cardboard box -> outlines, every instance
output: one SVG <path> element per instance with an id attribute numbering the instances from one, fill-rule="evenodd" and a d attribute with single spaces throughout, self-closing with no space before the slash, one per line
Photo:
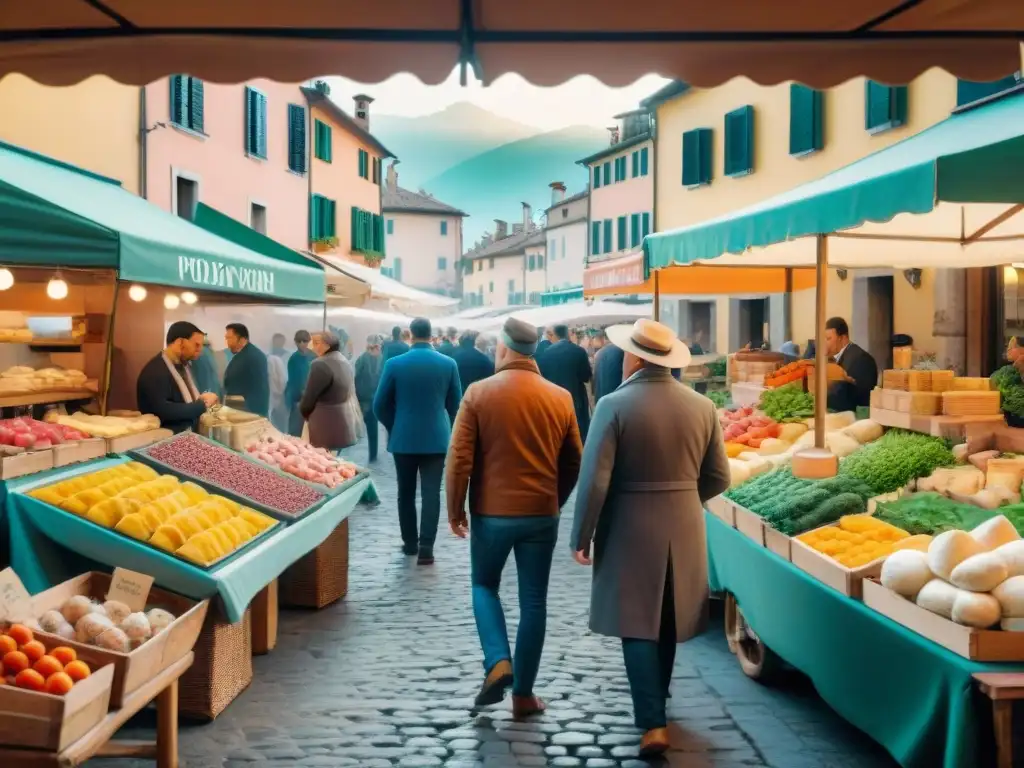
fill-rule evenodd
<path id="1" fill-rule="evenodd" d="M 706 507 L 709 512 L 720 519 L 731 527 L 735 527 L 735 505 L 728 499 L 723 496 L 718 496 L 707 501 Z"/>
<path id="2" fill-rule="evenodd" d="M 881 585 L 873 579 L 863 581 L 863 599 L 865 604 L 881 614 L 965 658 L 985 662 L 1024 662 L 1024 632 L 1014 632 L 998 630 L 981 630 L 957 624 L 944 617 L 926 610 Z"/>
<path id="3" fill-rule="evenodd" d="M 770 524 L 764 523 L 764 530 L 765 546 L 770 550 L 787 561 L 791 561 L 792 555 L 791 556 L 792 539 L 787 535 L 775 529 Z"/>
<path id="4" fill-rule="evenodd" d="M 27 451 L 13 456 L 0 457 L 0 479 L 8 480 L 48 470 L 54 468 L 54 455 L 52 449 Z"/>
<path id="5" fill-rule="evenodd" d="M 831 557 L 816 550 L 794 537 L 791 541 L 791 562 L 799 568 L 821 582 L 843 594 L 859 600 L 863 593 L 862 586 L 864 579 L 879 576 L 885 558 L 883 557 L 865 565 L 854 569 L 847 568 Z"/>
<path id="6" fill-rule="evenodd" d="M 977 421 L 969 425 L 966 430 L 967 449 L 968 455 L 984 451 L 993 450 L 1011 453 L 1024 453 L 1024 429 L 1010 427 L 1000 417 L 998 421 Z"/>
<path id="7" fill-rule="evenodd" d="M 735 527 L 743 534 L 761 546 L 765 546 L 765 534 L 764 536 L 765 524 L 763 518 L 741 506 L 733 504 L 735 519 Z"/>
<path id="8" fill-rule="evenodd" d="M 106 455 L 106 441 L 101 438 L 92 438 L 53 446 L 53 467 L 60 467 L 92 460 Z"/>

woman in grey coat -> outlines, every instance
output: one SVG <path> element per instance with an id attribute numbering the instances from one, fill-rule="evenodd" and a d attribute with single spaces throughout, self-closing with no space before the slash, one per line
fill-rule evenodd
<path id="1" fill-rule="evenodd" d="M 333 451 L 337 451 L 355 444 L 358 439 L 358 428 L 352 421 L 352 411 L 349 401 L 354 395 L 354 375 L 351 363 L 340 352 L 340 340 L 332 333 L 326 332 L 314 335 L 311 346 L 319 357 L 311 363 L 309 374 L 304 393 L 299 404 L 299 411 L 308 424 L 309 442 L 314 446 Z"/>
<path id="2" fill-rule="evenodd" d="M 677 645 L 701 633 L 706 623 L 708 586 L 703 502 L 727 490 L 731 477 L 716 410 L 712 402 L 674 379 L 670 369 L 687 367 L 691 354 L 668 327 L 649 319 L 631 325 L 612 326 L 606 330 L 610 342 L 624 350 L 624 383 L 599 401 L 586 442 L 578 484 L 571 546 L 577 563 L 591 565 L 590 548 L 594 546 L 590 627 L 595 633 L 622 638 L 624 659 L 633 700 L 636 725 L 645 731 L 640 747 L 642 756 L 658 755 L 668 749 L 666 702 Z"/>

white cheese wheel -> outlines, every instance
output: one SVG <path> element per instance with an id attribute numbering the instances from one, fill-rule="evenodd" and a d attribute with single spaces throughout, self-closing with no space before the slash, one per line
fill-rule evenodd
<path id="1" fill-rule="evenodd" d="M 915 602 L 920 607 L 947 618 L 951 618 L 954 602 L 961 591 L 942 579 L 934 578 L 923 586 L 917 596 Z"/>
<path id="2" fill-rule="evenodd" d="M 843 432 L 857 440 L 861 444 L 865 444 L 878 439 L 884 434 L 884 429 L 882 425 L 870 419 L 862 419 L 843 429 Z"/>
<path id="3" fill-rule="evenodd" d="M 950 576 L 950 582 L 958 588 L 973 592 L 986 593 L 991 591 L 1005 581 L 1008 576 L 1008 570 L 1002 558 L 993 552 L 982 552 L 964 560 L 954 568 Z"/>
<path id="4" fill-rule="evenodd" d="M 952 620 L 956 623 L 981 629 L 988 628 L 1000 621 L 1001 609 L 999 602 L 990 594 L 970 592 L 959 590 L 954 600 L 951 615 Z"/>
<path id="5" fill-rule="evenodd" d="M 923 552 L 910 549 L 896 551 L 889 555 L 883 563 L 880 579 L 883 586 L 910 600 L 914 600 L 922 588 L 933 579 L 933 575 L 928 566 L 927 555 Z"/>
<path id="6" fill-rule="evenodd" d="M 953 570 L 963 561 L 972 556 L 985 551 L 984 547 L 968 533 L 960 530 L 951 530 L 942 533 L 934 538 L 928 549 L 928 563 L 931 570 L 935 575 L 943 579 L 949 580 Z"/>
<path id="7" fill-rule="evenodd" d="M 1024 576 L 1017 575 L 1007 579 L 992 590 L 992 595 L 1000 603 L 1002 615 L 1009 618 L 1024 618 Z"/>
<path id="8" fill-rule="evenodd" d="M 980 524 L 969 533 L 972 537 L 988 550 L 993 550 L 1005 544 L 1022 539 L 1011 522 L 1003 515 L 998 515 Z"/>
<path id="9" fill-rule="evenodd" d="M 844 458 L 850 455 L 859 449 L 861 444 L 853 437 L 841 431 L 831 431 L 826 434 L 825 444 L 839 459 Z"/>
<path id="10" fill-rule="evenodd" d="M 730 487 L 734 487 L 750 479 L 750 472 L 746 465 L 746 462 L 740 461 L 736 459 L 728 459 L 729 463 L 731 478 Z"/>

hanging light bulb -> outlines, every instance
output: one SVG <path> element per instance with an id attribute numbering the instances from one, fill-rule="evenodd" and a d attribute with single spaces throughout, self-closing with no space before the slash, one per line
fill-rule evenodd
<path id="1" fill-rule="evenodd" d="M 129 289 L 129 295 L 130 299 L 136 302 L 141 302 L 145 300 L 147 296 L 147 290 L 144 286 L 137 284 L 132 284 Z"/>
<path id="2" fill-rule="evenodd" d="M 169 310 L 173 310 L 179 308 L 180 300 L 178 296 L 174 294 L 167 294 L 164 298 L 164 304 L 165 308 Z"/>
<path id="3" fill-rule="evenodd" d="M 15 280 L 12 272 L 6 268 L 0 268 L 0 291 L 5 291 L 11 288 L 14 284 Z"/>
<path id="4" fill-rule="evenodd" d="M 56 300 L 61 300 L 67 297 L 68 293 L 68 285 L 62 278 L 59 272 L 48 282 L 46 291 L 49 298 Z"/>
<path id="5" fill-rule="evenodd" d="M 194 292 L 186 291 L 181 294 L 181 299 L 185 304 L 190 305 L 195 305 L 198 301 L 198 296 Z"/>

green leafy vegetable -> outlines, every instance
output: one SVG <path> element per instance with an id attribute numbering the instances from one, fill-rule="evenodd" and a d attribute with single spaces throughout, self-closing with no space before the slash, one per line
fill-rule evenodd
<path id="1" fill-rule="evenodd" d="M 1007 365 L 994 372 L 990 379 L 993 385 L 1001 393 L 1001 407 L 1004 412 L 1015 416 L 1024 417 L 1024 383 L 1019 372 L 1014 365 Z"/>
<path id="2" fill-rule="evenodd" d="M 710 377 L 725 377 L 727 374 L 727 362 L 726 358 L 720 358 L 720 359 L 713 361 L 707 365 Z"/>
<path id="3" fill-rule="evenodd" d="M 721 391 L 709 391 L 706 395 L 714 404 L 718 408 L 722 408 L 726 406 L 730 400 L 729 392 Z"/>
<path id="4" fill-rule="evenodd" d="M 762 394 L 759 408 L 769 417 L 776 421 L 781 422 L 785 420 L 809 418 L 814 416 L 814 398 L 812 394 L 803 391 L 800 386 L 791 384 L 781 387 L 767 390 Z"/>
<path id="5" fill-rule="evenodd" d="M 938 467 L 951 466 L 956 462 L 946 441 L 925 435 L 899 430 L 890 430 L 881 438 L 865 446 L 844 460 L 839 468 L 840 475 L 859 479 L 870 486 L 875 495 L 891 493 L 905 486 L 913 479 L 929 475 Z"/>

